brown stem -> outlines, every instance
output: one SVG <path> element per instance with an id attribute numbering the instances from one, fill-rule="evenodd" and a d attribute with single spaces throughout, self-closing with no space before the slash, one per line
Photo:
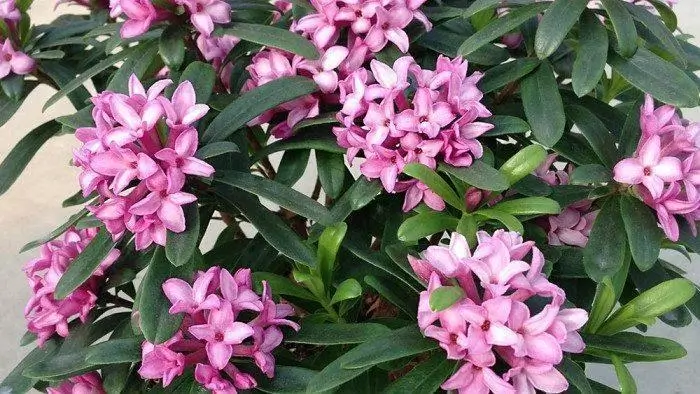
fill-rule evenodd
<path id="1" fill-rule="evenodd" d="M 494 101 L 494 105 L 500 104 L 506 101 L 510 97 L 518 90 L 519 86 L 519 81 L 513 81 L 506 85 L 504 89 L 495 96 Z"/>
<path id="2" fill-rule="evenodd" d="M 260 158 L 260 165 L 264 168 L 266 175 L 269 179 L 275 179 L 276 175 L 276 172 L 273 166 L 267 157 Z M 254 152 L 261 151 L 262 147 L 253 134 L 249 129 L 247 133 L 247 138 Z"/>

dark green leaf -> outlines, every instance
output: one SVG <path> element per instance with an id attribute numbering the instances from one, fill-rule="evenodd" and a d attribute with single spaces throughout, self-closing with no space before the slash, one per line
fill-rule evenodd
<path id="1" fill-rule="evenodd" d="M 42 146 L 46 142 L 60 131 L 60 125 L 53 120 L 43 124 L 31 131 L 21 139 L 9 153 L 0 165 L 0 195 L 4 194 L 14 183 L 33 157 Z"/>
<path id="2" fill-rule="evenodd" d="M 444 354 L 440 352 L 436 352 L 433 356 L 417 365 L 409 372 L 388 386 L 383 392 L 385 394 L 402 394 L 406 393 L 419 394 L 431 394 L 437 392 L 442 384 L 447 380 L 454 370 L 457 362 L 445 358 Z"/>
<path id="3" fill-rule="evenodd" d="M 342 192 L 346 169 L 343 157 L 344 156 L 323 151 L 316 151 L 315 153 L 317 165 L 318 176 L 324 191 L 328 197 L 335 199 L 339 197 Z"/>
<path id="4" fill-rule="evenodd" d="M 107 88 L 107 90 L 123 93 L 129 93 L 129 80 L 133 74 L 141 80 L 156 57 L 158 48 L 156 42 L 149 42 L 143 43 L 137 46 L 132 55 L 125 59 L 123 63 L 117 71 L 112 76 Z"/>
<path id="5" fill-rule="evenodd" d="M 0 94 L 0 126 L 2 126 L 9 120 L 10 120 L 23 103 L 23 99 L 18 100 L 14 100 L 4 95 Z M 29 87 L 27 88 L 25 93 L 24 98 L 38 85 L 32 82 L 28 82 L 24 85 Z"/>
<path id="6" fill-rule="evenodd" d="M 97 234 L 83 251 L 71 263 L 66 271 L 61 277 L 56 286 L 54 297 L 59 300 L 64 299 L 87 280 L 113 249 L 115 244 L 109 232 L 105 228 L 100 228 Z"/>
<path id="7" fill-rule="evenodd" d="M 485 122 L 493 124 L 494 128 L 485 133 L 483 136 L 488 137 L 505 135 L 516 134 L 523 134 L 530 130 L 530 126 L 523 120 L 518 117 L 497 115 L 485 120 Z"/>
<path id="8" fill-rule="evenodd" d="M 470 185 L 483 190 L 496 191 L 501 191 L 507 189 L 509 185 L 508 179 L 497 170 L 480 160 L 475 160 L 470 167 L 454 167 L 446 164 L 442 164 L 438 166 L 439 171 L 446 173 Z"/>
<path id="9" fill-rule="evenodd" d="M 234 171 L 217 171 L 214 182 L 231 186 L 241 189 L 270 201 L 304 217 L 326 225 L 334 224 L 330 220 L 329 215 L 329 211 L 320 203 L 289 187 L 268 179 L 247 173 Z M 242 211 L 244 215 L 247 213 Z"/>
<path id="10" fill-rule="evenodd" d="M 631 84 L 661 101 L 681 107 L 695 107 L 698 103 L 698 86 L 683 71 L 644 48 L 639 48 L 632 58 L 626 59 L 614 54 L 609 59 L 612 67 L 626 80 Z"/>
<path id="11" fill-rule="evenodd" d="M 640 121 L 639 123 L 641 106 L 645 98 L 641 97 L 632 103 L 626 117 L 621 134 L 620 133 L 619 144 L 621 153 L 626 157 L 632 156 L 637 147 L 641 134 Z"/>
<path id="12" fill-rule="evenodd" d="M 380 182 L 376 180 L 372 181 L 364 177 L 360 177 L 336 202 L 331 209 L 331 221 L 336 222 L 344 221 L 351 213 L 362 208 L 371 202 L 382 190 L 382 186 Z"/>
<path id="13" fill-rule="evenodd" d="M 614 28 L 617 40 L 618 52 L 624 57 L 628 58 L 634 55 L 637 48 L 637 32 L 635 27 L 633 18 L 625 8 L 623 3 L 618 0 L 601 0 L 603 7 L 607 12 Z"/>
<path id="14" fill-rule="evenodd" d="M 297 54 L 309 60 L 313 60 L 318 58 L 318 52 L 313 44 L 305 38 L 288 30 L 261 24 L 235 23 L 231 26 L 217 31 L 216 34 L 223 35 L 231 35 L 247 41 Z"/>
<path id="15" fill-rule="evenodd" d="M 572 76 L 572 83 L 574 91 L 579 97 L 584 96 L 595 88 L 603 75 L 606 63 L 608 50 L 608 43 L 607 32 L 604 26 L 598 18 L 596 14 L 590 11 L 585 11 L 582 17 L 580 25 L 579 44 L 575 61 L 573 65 Z"/>
<path id="16" fill-rule="evenodd" d="M 631 15 L 657 38 L 665 51 L 668 51 L 679 64 L 684 68 L 686 64 L 685 54 L 677 39 L 675 38 L 673 34 L 661 20 L 659 17 L 653 14 L 641 5 L 631 4 L 624 4 Z"/>
<path id="17" fill-rule="evenodd" d="M 646 0 L 653 5 L 668 28 L 672 32 L 676 30 L 677 28 L 678 21 L 675 13 L 668 4 L 663 1 L 659 0 Z"/>
<path id="18" fill-rule="evenodd" d="M 235 153 L 240 152 L 239 148 L 235 143 L 227 141 L 222 141 L 218 142 L 212 143 L 201 148 L 196 152 L 195 156 L 200 159 L 204 160 L 219 156 L 228 153 Z"/>
<path id="19" fill-rule="evenodd" d="M 535 38 L 535 52 L 540 59 L 547 58 L 556 51 L 564 40 L 567 34 L 578 20 L 581 14 L 588 4 L 588 0 L 555 0 L 545 13 L 538 26 Z"/>
<path id="20" fill-rule="evenodd" d="M 189 262 L 197 249 L 200 232 L 200 222 L 198 204 L 194 202 L 183 206 L 184 215 L 186 224 L 186 230 L 180 233 L 175 233 L 171 231 L 167 231 L 167 237 L 165 249 L 166 255 L 169 261 L 176 266 L 181 266 Z"/>
<path id="21" fill-rule="evenodd" d="M 285 139 L 280 140 L 268 145 L 256 153 L 252 158 L 253 162 L 257 162 L 262 158 L 281 151 L 296 150 L 306 150 L 313 149 L 317 151 L 321 150 L 323 151 L 337 153 L 346 153 L 345 149 L 338 146 L 335 136 L 329 131 L 325 129 L 315 130 L 306 131 Z"/>
<path id="22" fill-rule="evenodd" d="M 545 146 L 552 147 L 557 143 L 563 134 L 566 122 L 562 100 L 558 90 L 558 85 L 549 62 L 541 62 L 537 70 L 522 80 L 521 89 L 524 109 L 535 138 Z"/>
<path id="23" fill-rule="evenodd" d="M 33 350 L 13 369 L 9 373 L 0 384 L 0 392 L 5 393 L 25 393 L 30 391 L 38 379 L 26 377 L 22 374 L 25 369 L 34 365 L 53 355 L 58 349 L 56 340 L 48 340 L 41 349 L 38 347 Z"/>
<path id="24" fill-rule="evenodd" d="M 416 316 L 417 312 L 418 299 L 415 296 L 407 294 L 405 289 L 399 287 L 385 278 L 380 278 L 370 275 L 364 276 L 364 281 L 385 299 L 394 305 L 408 316 L 411 317 Z"/>
<path id="25" fill-rule="evenodd" d="M 185 81 L 190 81 L 195 91 L 197 103 L 207 103 L 212 93 L 213 89 L 218 77 L 217 78 L 216 70 L 209 64 L 197 61 L 189 64 L 181 74 L 179 82 L 181 84 Z"/>
<path id="26" fill-rule="evenodd" d="M 616 293 L 610 278 L 606 277 L 598 284 L 588 320 L 585 327 L 585 332 L 595 333 L 605 321 L 612 311 L 617 301 Z"/>
<path id="27" fill-rule="evenodd" d="M 616 355 L 625 361 L 658 361 L 675 359 L 684 357 L 687 353 L 681 345 L 669 339 L 656 337 L 644 336 L 640 334 L 631 332 L 623 332 L 611 336 L 607 336 L 587 334 L 583 334 L 584 341 L 586 344 L 586 353 L 597 354 L 603 353 Z"/>
<path id="28" fill-rule="evenodd" d="M 661 244 L 661 234 L 656 223 L 656 219 L 649 207 L 635 197 L 626 195 L 621 197 L 620 202 L 621 215 L 623 219 L 629 245 L 633 260 L 640 270 L 645 271 L 652 267 L 656 262 L 659 256 Z"/>
<path id="29" fill-rule="evenodd" d="M 435 193 L 441 197 L 446 202 L 456 208 L 462 210 L 464 209 L 464 204 L 447 182 L 434 171 L 425 165 L 418 163 L 409 163 L 404 166 L 403 172 L 408 175 L 419 180 L 430 188 Z"/>
<path id="30" fill-rule="evenodd" d="M 478 84 L 483 93 L 487 93 L 491 92 L 504 86 L 511 82 L 516 81 L 532 72 L 540 63 L 539 59 L 529 58 L 518 58 L 513 61 L 502 64 L 488 69 Z"/>
<path id="31" fill-rule="evenodd" d="M 535 16 L 549 7 L 549 3 L 541 4 L 531 4 L 523 6 L 513 10 L 505 16 L 497 18 L 463 42 L 458 51 L 458 55 L 467 55 L 471 53 L 492 41 L 504 35 L 517 28 L 531 18 Z"/>
<path id="32" fill-rule="evenodd" d="M 524 229 L 522 223 L 514 216 L 508 213 L 495 209 L 481 209 L 473 213 L 474 215 L 478 215 L 483 217 L 489 219 L 495 220 L 505 225 L 508 230 L 517 232 L 523 235 Z"/>
<path id="33" fill-rule="evenodd" d="M 616 148 L 614 137 L 601 121 L 589 110 L 581 106 L 566 106 L 566 115 L 574 122 L 603 164 L 611 169 L 619 160 L 619 153 Z"/>
<path id="34" fill-rule="evenodd" d="M 391 332 L 388 328 L 380 324 L 373 323 L 329 324 L 304 323 L 300 331 L 285 337 L 285 342 L 292 343 L 298 343 L 324 346 L 328 345 L 351 344 L 362 343 Z"/>
<path id="35" fill-rule="evenodd" d="M 0 85 L 5 95 L 14 101 L 19 101 L 23 95 L 24 91 L 25 80 L 23 75 L 18 75 L 12 74 L 0 80 Z"/>
<path id="36" fill-rule="evenodd" d="M 280 163 L 275 181 L 290 187 L 294 186 L 304 174 L 307 167 L 310 156 L 310 150 L 292 150 L 284 153 L 280 162 Z"/>
<path id="37" fill-rule="evenodd" d="M 431 350 L 438 348 L 437 342 L 424 337 L 417 327 L 409 326 L 404 328 L 396 330 L 384 336 L 377 338 L 373 341 L 362 344 L 342 356 L 341 367 L 347 369 L 360 369 L 373 366 L 381 363 L 425 352 Z"/>
<path id="38" fill-rule="evenodd" d="M 86 356 L 86 361 L 94 365 L 115 364 L 135 362 L 141 361 L 141 346 L 142 340 L 138 338 L 127 338 L 123 339 L 112 339 L 89 347 Z"/>
<path id="39" fill-rule="evenodd" d="M 592 394 L 593 391 L 583 369 L 576 363 L 567 357 L 563 359 L 562 363 L 556 367 L 567 379 L 582 394 Z"/>
<path id="40" fill-rule="evenodd" d="M 94 107 L 93 105 L 88 105 L 72 115 L 68 115 L 56 118 L 57 122 L 64 126 L 74 130 L 83 127 L 93 126 L 94 122 L 92 114 Z"/>
<path id="41" fill-rule="evenodd" d="M 256 285 L 262 281 L 267 281 L 274 295 L 284 295 L 314 301 L 316 299 L 309 291 L 285 277 L 271 273 L 263 272 L 253 272 L 253 278 Z"/>
<path id="42" fill-rule="evenodd" d="M 429 306 L 432 311 L 437 312 L 447 309 L 463 298 L 465 294 L 463 289 L 461 287 L 453 286 L 441 286 L 436 289 L 430 294 L 429 301 Z"/>
<path id="43" fill-rule="evenodd" d="M 456 229 L 458 223 L 458 219 L 447 214 L 433 211 L 426 211 L 418 214 L 409 218 L 402 223 L 398 231 L 398 239 L 404 242 L 411 243 L 419 240 L 437 233 L 441 233 L 447 230 L 452 230 Z"/>
<path id="44" fill-rule="evenodd" d="M 275 367 L 275 375 L 274 379 L 262 379 L 258 380 L 258 385 L 256 389 L 263 392 L 272 394 L 293 393 L 304 393 L 308 384 L 311 380 L 318 372 L 313 370 L 291 366 L 281 366 L 279 365 Z"/>
<path id="45" fill-rule="evenodd" d="M 618 197 L 610 197 L 597 216 L 590 234 L 588 242 L 584 250 L 583 260 L 586 271 L 591 279 L 597 282 L 602 281 L 605 276 L 611 276 L 620 270 L 623 264 L 627 247 L 627 241 L 621 216 L 619 207 L 620 203 Z"/>
<path id="46" fill-rule="evenodd" d="M 165 64 L 167 66 L 172 70 L 178 70 L 184 60 L 185 54 L 185 43 L 184 43 L 186 31 L 181 26 L 175 25 L 171 25 L 164 30 L 160 38 L 159 45 L 159 53 Z"/>
<path id="47" fill-rule="evenodd" d="M 264 112 L 281 104 L 313 92 L 317 90 L 317 85 L 311 80 L 303 77 L 296 76 L 282 78 L 272 81 L 245 93 L 228 105 L 210 124 L 202 136 L 202 142 L 207 143 L 225 140 L 230 135 L 249 121 Z"/>
<path id="48" fill-rule="evenodd" d="M 598 185 L 612 181 L 612 175 L 610 170 L 599 164 L 586 164 L 575 168 L 571 174 L 568 182 L 573 185 Z"/>
<path id="49" fill-rule="evenodd" d="M 58 227 L 46 236 L 40 239 L 31 242 L 23 246 L 19 253 L 22 253 L 49 242 L 55 239 L 65 233 L 69 228 L 73 226 L 84 217 L 88 214 L 87 208 L 82 210 L 73 215 L 69 218 L 67 222 Z"/>
<path id="50" fill-rule="evenodd" d="M 98 369 L 98 367 L 85 360 L 87 348 L 63 354 L 58 354 L 28 367 L 23 371 L 23 375 L 32 379 L 51 380 L 59 380 L 68 376 L 73 376 L 82 374 L 88 371 Z"/>

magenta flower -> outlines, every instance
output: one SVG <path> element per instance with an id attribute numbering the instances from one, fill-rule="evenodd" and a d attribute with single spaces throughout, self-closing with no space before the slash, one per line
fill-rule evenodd
<path id="1" fill-rule="evenodd" d="M 209 293 L 209 287 L 216 274 L 215 270 L 211 269 L 198 277 L 192 286 L 180 279 L 176 278 L 168 279 L 163 285 L 163 291 L 172 304 L 169 313 L 174 314 L 182 312 L 191 314 L 203 310 L 208 310 L 220 308 L 220 300 L 218 296 Z"/>
<path id="2" fill-rule="evenodd" d="M 589 235 L 596 217 L 599 211 L 594 211 L 585 213 L 586 210 L 580 210 L 575 207 L 567 207 L 558 215 L 548 217 L 550 227 L 548 234 L 548 243 L 551 245 L 568 245 L 572 246 L 585 247 L 588 241 Z"/>
<path id="3" fill-rule="evenodd" d="M 178 86 L 173 94 L 171 101 L 163 100 L 165 113 L 166 113 L 168 125 L 172 127 L 177 125 L 189 126 L 200 119 L 207 114 L 209 107 L 204 104 L 196 104 L 196 96 L 194 88 L 190 81 L 185 81 Z"/>
<path id="4" fill-rule="evenodd" d="M 11 73 L 18 75 L 24 75 L 32 72 L 36 63 L 33 59 L 21 51 L 15 50 L 9 38 L 8 37 L 0 48 L 0 79 L 3 79 Z"/>
<path id="5" fill-rule="evenodd" d="M 218 0 L 176 0 L 177 3 L 186 6 L 190 14 L 190 19 L 195 28 L 201 33 L 206 36 L 210 36 L 214 29 L 214 24 L 221 24 L 230 22 L 231 6 L 224 1 Z"/>
<path id="6" fill-rule="evenodd" d="M 120 31 L 122 38 L 133 38 L 145 33 L 156 20 L 159 15 L 150 0 L 119 0 L 118 5 L 120 10 L 126 15 L 127 19 L 124 23 Z M 117 5 L 112 6 L 112 3 L 110 4 L 113 14 L 117 12 Z"/>
<path id="7" fill-rule="evenodd" d="M 18 22 L 21 18 L 21 14 L 19 10 L 16 5 L 16 0 L 0 0 L 0 18 L 6 22 Z"/>
<path id="8" fill-rule="evenodd" d="M 227 364 L 233 353 L 233 349 L 232 345 L 237 345 L 247 338 L 253 335 L 253 329 L 244 323 L 234 321 L 234 314 L 230 303 L 224 301 L 219 308 L 211 310 L 208 320 L 206 324 L 190 326 L 189 331 L 196 338 L 207 342 L 206 347 L 207 354 L 211 365 L 218 369 L 223 369 Z"/>
<path id="9" fill-rule="evenodd" d="M 142 347 L 142 362 L 138 372 L 141 377 L 145 379 L 161 379 L 165 388 L 172 382 L 174 378 L 182 374 L 185 364 L 185 356 L 170 349 L 171 346 L 181 338 L 177 335 L 162 344 L 154 345 L 144 340 Z"/>
<path id="10" fill-rule="evenodd" d="M 198 134 L 196 130 L 192 128 L 188 128 L 177 137 L 173 148 L 165 148 L 154 154 L 156 158 L 169 165 L 171 169 L 177 169 L 184 174 L 206 177 L 211 176 L 215 171 L 213 167 L 207 163 L 194 157 L 198 144 Z"/>
<path id="11" fill-rule="evenodd" d="M 469 394 L 473 393 L 486 394 L 491 392 L 495 394 L 515 394 L 516 392 L 513 387 L 502 378 L 497 375 L 491 368 L 477 366 L 471 363 L 465 363 L 446 381 L 440 386 L 444 390 L 456 390 L 461 394 Z"/>
<path id="12" fill-rule="evenodd" d="M 96 372 L 89 372 L 85 374 L 71 377 L 61 383 L 59 386 L 46 388 L 46 394 L 104 394 L 105 392 L 100 375 Z"/>
<path id="13" fill-rule="evenodd" d="M 617 164 L 614 169 L 614 179 L 619 182 L 635 185 L 641 184 L 645 186 L 653 198 L 659 198 L 663 192 L 664 182 L 672 182 L 680 180 L 683 178 L 681 161 L 677 157 L 661 156 L 661 140 L 659 136 L 655 135 L 647 140 L 638 150 L 637 157 L 624 159 Z"/>

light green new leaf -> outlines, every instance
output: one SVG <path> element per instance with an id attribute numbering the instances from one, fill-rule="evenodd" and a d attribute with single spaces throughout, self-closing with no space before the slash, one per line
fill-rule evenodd
<path id="1" fill-rule="evenodd" d="M 509 185 L 508 179 L 502 173 L 480 160 L 475 160 L 470 167 L 455 167 L 445 164 L 440 164 L 438 170 L 456 178 L 471 186 L 484 190 L 495 191 L 502 191 L 507 189 Z"/>
<path id="2" fill-rule="evenodd" d="M 437 233 L 441 233 L 447 230 L 453 230 L 457 227 L 459 220 L 444 213 L 432 211 L 428 211 L 420 213 L 405 220 L 398 229 L 398 239 L 403 242 L 410 243 L 414 242 Z"/>
<path id="3" fill-rule="evenodd" d="M 517 232 L 523 235 L 524 229 L 522 223 L 514 216 L 506 212 L 501 211 L 497 209 L 480 209 L 472 214 L 481 216 L 485 218 L 495 220 L 505 225 L 508 230 Z"/>
<path id="4" fill-rule="evenodd" d="M 331 305 L 344 301 L 357 298 L 362 295 L 362 287 L 357 280 L 353 278 L 349 278 L 339 284 L 335 291 L 331 300 Z"/>
<path id="5" fill-rule="evenodd" d="M 326 227 L 319 238 L 317 255 L 318 269 L 324 284 L 327 287 L 331 286 L 332 276 L 336 263 L 338 251 L 345 237 L 348 227 L 346 223 L 342 222 Z"/>
<path id="6" fill-rule="evenodd" d="M 435 312 L 440 312 L 450 307 L 465 296 L 463 288 L 456 286 L 441 286 L 433 291 L 430 295 L 429 302 L 430 309 Z"/>
<path id="7" fill-rule="evenodd" d="M 508 213 L 515 216 L 546 215 L 555 215 L 561 213 L 561 207 L 557 202 L 551 199 L 543 197 L 525 197 L 501 202 L 493 206 L 494 209 Z"/>
<path id="8" fill-rule="evenodd" d="M 507 180 L 510 185 L 514 184 L 533 172 L 536 168 L 546 160 L 547 155 L 546 151 L 542 146 L 533 144 L 525 147 L 515 154 L 502 165 L 499 171 Z"/>
<path id="9" fill-rule="evenodd" d="M 620 384 L 622 394 L 637 394 L 637 387 L 634 378 L 623 362 L 616 356 L 612 356 L 611 360 L 612 360 L 618 380 Z"/>
<path id="10" fill-rule="evenodd" d="M 465 207 L 463 202 L 447 182 L 434 171 L 425 165 L 418 163 L 409 163 L 404 166 L 403 172 L 408 175 L 419 180 L 427 186 L 449 204 L 462 211 Z"/>
<path id="11" fill-rule="evenodd" d="M 646 336 L 633 332 L 623 332 L 613 335 L 602 335 L 582 334 L 586 347 L 585 353 L 609 359 L 611 355 L 615 355 L 625 361 L 643 361 L 650 362 L 676 359 L 684 357 L 687 353 L 683 346 L 672 340 L 665 338 Z"/>

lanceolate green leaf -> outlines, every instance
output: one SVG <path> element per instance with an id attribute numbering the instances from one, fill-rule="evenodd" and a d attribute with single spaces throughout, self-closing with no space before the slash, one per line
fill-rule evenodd
<path id="1" fill-rule="evenodd" d="M 546 215 L 544 214 L 554 215 L 561 212 L 561 207 L 557 202 L 551 199 L 543 197 L 526 197 L 524 198 L 514 199 L 501 202 L 492 207 L 496 209 L 510 214 L 515 216 L 534 215 Z"/>
<path id="2" fill-rule="evenodd" d="M 23 246 L 19 253 L 27 251 L 51 241 L 55 239 L 65 233 L 68 229 L 74 225 L 88 214 L 87 208 L 82 210 L 73 215 L 69 218 L 67 222 L 58 227 L 53 231 L 46 236 L 40 239 L 31 242 Z"/>
<path id="3" fill-rule="evenodd" d="M 597 355 L 615 355 L 626 361 L 658 361 L 675 359 L 684 357 L 686 353 L 685 349 L 679 344 L 669 339 L 647 336 L 631 332 L 623 332 L 609 336 L 585 334 L 583 336 L 586 345 L 586 353 Z"/>
<path id="4" fill-rule="evenodd" d="M 644 7 L 640 5 L 632 4 L 624 4 L 632 16 L 655 36 L 663 46 L 663 50 L 670 52 L 674 59 L 684 68 L 686 64 L 685 54 L 677 39 L 675 38 L 673 34 L 661 20 L 659 17 L 653 14 Z"/>
<path id="5" fill-rule="evenodd" d="M 633 18 L 625 8 L 622 2 L 615 0 L 600 0 L 610 19 L 614 28 L 619 53 L 624 57 L 631 57 L 637 49 L 637 32 L 635 27 Z"/>
<path id="6" fill-rule="evenodd" d="M 530 126 L 523 120 L 517 117 L 512 116 L 496 115 L 484 121 L 492 124 L 495 127 L 484 134 L 484 135 L 489 137 L 496 136 L 514 134 L 523 134 L 530 130 Z"/>
<path id="7" fill-rule="evenodd" d="M 567 357 L 556 367 L 581 394 L 592 394 L 593 391 L 583 369 L 578 364 Z"/>
<path id="8" fill-rule="evenodd" d="M 542 59 L 551 55 L 560 46 L 567 34 L 578 20 L 580 15 L 588 4 L 588 0 L 555 0 L 552 5 L 548 8 L 539 24 L 535 38 L 535 51 L 538 57 Z"/>
<path id="9" fill-rule="evenodd" d="M 176 25 L 171 25 L 165 29 L 161 35 L 159 42 L 159 49 L 158 51 L 166 66 L 167 66 L 172 70 L 178 70 L 184 60 L 185 54 L 185 37 L 186 31 L 182 26 Z"/>
<path id="10" fill-rule="evenodd" d="M 243 190 L 268 200 L 304 217 L 326 225 L 333 224 L 329 217 L 329 212 L 322 204 L 291 188 L 274 181 L 247 173 L 234 171 L 217 171 L 214 182 L 229 185 Z"/>
<path id="11" fill-rule="evenodd" d="M 604 277 L 613 275 L 620 270 L 623 264 L 627 247 L 627 241 L 622 218 L 621 219 L 619 204 L 619 198 L 615 197 L 610 197 L 597 216 L 590 234 L 588 242 L 584 250 L 584 265 L 587 273 L 594 281 L 598 282 L 602 281 Z"/>
<path id="12" fill-rule="evenodd" d="M 656 219 L 650 208 L 641 201 L 631 196 L 622 196 L 620 200 L 621 215 L 623 220 L 633 261 L 641 271 L 645 271 L 652 267 L 656 262 L 659 256 L 661 244 L 661 233 L 656 223 Z"/>
<path id="13" fill-rule="evenodd" d="M 183 206 L 186 224 L 186 230 L 178 234 L 168 230 L 165 251 L 168 259 L 174 266 L 181 266 L 189 262 L 197 249 L 200 232 L 200 222 L 198 204 L 195 202 Z"/>
<path id="14" fill-rule="evenodd" d="M 123 339 L 113 339 L 91 346 L 88 350 L 86 356 L 86 360 L 90 363 L 95 365 L 116 364 L 141 361 L 141 346 L 142 340 L 138 338 L 125 338 Z"/>
<path id="15" fill-rule="evenodd" d="M 257 390 L 271 394 L 281 394 L 286 393 L 293 394 L 303 393 L 311 380 L 318 372 L 314 370 L 291 366 L 281 366 L 279 365 L 275 367 L 275 379 L 261 379 L 258 383 Z M 191 390 L 189 394 L 195 394 Z"/>
<path id="16" fill-rule="evenodd" d="M 254 272 L 253 275 L 254 282 L 257 284 L 262 282 L 263 280 L 268 282 L 275 295 L 281 295 L 294 297 L 307 300 L 316 300 L 314 296 L 307 290 L 286 277 L 266 272 Z"/>
<path id="17" fill-rule="evenodd" d="M 506 212 L 501 211 L 497 209 L 481 209 L 473 213 L 474 215 L 478 215 L 483 217 L 489 219 L 495 220 L 505 225 L 508 230 L 517 232 L 523 234 L 524 230 L 522 223 L 514 216 Z"/>
<path id="18" fill-rule="evenodd" d="M 541 63 L 537 70 L 523 79 L 521 86 L 523 105 L 528 122 L 531 126 L 534 137 L 545 146 L 552 147 L 557 143 L 563 134 L 566 122 L 562 100 L 558 90 L 558 85 L 551 67 L 547 61 Z"/>
<path id="19" fill-rule="evenodd" d="M 483 93 L 488 93 L 500 88 L 525 76 L 537 68 L 540 63 L 540 60 L 533 58 L 520 58 L 509 62 L 498 65 L 489 69 L 484 73 L 484 77 L 479 82 L 479 86 Z"/>
<path id="20" fill-rule="evenodd" d="M 419 364 L 408 373 L 392 383 L 382 392 L 385 394 L 402 394 L 406 393 L 419 394 L 431 394 L 436 392 L 440 386 L 452 373 L 456 366 L 457 362 L 452 360 L 447 360 L 441 352 L 436 352 L 433 356 Z"/>
<path id="21" fill-rule="evenodd" d="M 406 165 L 405 166 L 403 172 L 406 174 L 419 180 L 426 185 L 449 204 L 458 209 L 463 210 L 464 208 L 464 204 L 447 182 L 430 168 L 422 164 L 416 163 L 411 163 Z"/>
<path id="22" fill-rule="evenodd" d="M 332 279 L 332 275 L 336 265 L 338 251 L 345 237 L 348 227 L 346 223 L 341 222 L 330 226 L 326 227 L 319 238 L 317 255 L 318 271 L 322 280 L 326 287 L 330 287 Z"/>
<path id="23" fill-rule="evenodd" d="M 93 273 L 107 256 L 113 248 L 115 244 L 109 232 L 105 228 L 100 228 L 97 234 L 88 245 L 73 262 L 69 265 L 67 270 L 61 277 L 55 289 L 55 298 L 60 300 L 65 298 L 92 276 Z"/>
<path id="24" fill-rule="evenodd" d="M 434 349 L 438 347 L 436 342 L 424 337 L 415 325 L 393 331 L 385 336 L 377 338 L 373 341 L 365 343 L 355 348 L 342 356 L 341 367 L 345 369 L 360 369 L 393 360 L 417 354 Z"/>
<path id="25" fill-rule="evenodd" d="M 616 374 L 623 394 L 637 394 L 637 387 L 634 378 L 623 362 L 617 356 L 613 356 L 611 359 L 613 363 Z"/>
<path id="26" fill-rule="evenodd" d="M 611 169 L 619 160 L 619 153 L 616 148 L 614 137 L 601 121 L 589 110 L 581 106 L 566 106 L 566 115 L 574 122 L 603 164 Z"/>
<path id="27" fill-rule="evenodd" d="M 343 186 L 345 178 L 346 170 L 343 155 L 335 154 L 323 151 L 316 151 L 315 153 L 317 164 L 318 177 L 324 191 L 328 197 L 335 199 L 339 197 L 343 190 Z"/>
<path id="28" fill-rule="evenodd" d="M 697 84 L 680 69 L 644 48 L 639 48 L 632 58 L 626 59 L 613 53 L 609 60 L 612 67 L 628 82 L 644 92 L 648 93 L 658 100 L 681 107 L 695 107 L 698 103 L 699 92 Z"/>
<path id="29" fill-rule="evenodd" d="M 495 19 L 484 28 L 478 31 L 463 42 L 458 51 L 458 55 L 467 55 L 496 39 L 517 28 L 528 20 L 546 9 L 550 3 L 539 3 L 526 5 L 513 10 L 506 15 Z"/>
<path id="30" fill-rule="evenodd" d="M 280 162 L 275 180 L 275 181 L 291 187 L 299 181 L 307 169 L 310 156 L 310 150 L 292 150 L 284 153 Z"/>
<path id="31" fill-rule="evenodd" d="M 136 75 L 138 79 L 142 78 L 157 55 L 157 44 L 154 42 L 147 42 L 137 46 L 132 56 L 126 59 L 119 68 L 113 75 L 107 87 L 107 90 L 123 93 L 128 93 L 128 82 L 132 75 Z"/>
<path id="32" fill-rule="evenodd" d="M 532 144 L 525 147 L 515 154 L 502 165 L 499 171 L 507 180 L 510 185 L 514 184 L 533 172 L 539 165 L 545 161 L 547 154 L 544 148 L 536 144 Z"/>
<path id="33" fill-rule="evenodd" d="M 302 36 L 281 28 L 260 24 L 237 23 L 229 27 L 222 29 L 217 34 L 224 34 L 234 36 L 246 41 L 248 41 L 300 55 L 305 58 L 311 60 L 317 59 L 319 55 L 314 45 L 308 40 Z"/>
<path id="34" fill-rule="evenodd" d="M 257 116 L 270 109 L 299 97 L 314 92 L 318 86 L 311 80 L 303 77 L 295 76 L 277 79 L 245 93 L 228 105 L 211 123 L 205 131 L 202 137 L 202 142 L 207 143 L 223 140 Z"/>
<path id="35" fill-rule="evenodd" d="M 579 37 L 579 45 L 573 66 L 572 75 L 572 83 L 574 91 L 579 97 L 584 96 L 595 88 L 603 75 L 606 63 L 608 51 L 608 45 L 607 32 L 604 26 L 598 18 L 596 14 L 590 11 L 585 11 L 581 19 Z"/>
<path id="36" fill-rule="evenodd" d="M 179 83 L 181 84 L 185 81 L 190 81 L 195 91 L 196 99 L 196 103 L 206 103 L 208 102 L 217 79 L 216 70 L 209 64 L 202 62 L 193 62 L 185 68 L 180 77 Z"/>
<path id="37" fill-rule="evenodd" d="M 447 230 L 455 230 L 459 221 L 457 218 L 439 212 L 429 211 L 420 213 L 404 221 L 399 228 L 398 233 L 399 240 L 406 242 L 415 242 L 423 238 L 437 233 L 441 233 Z"/>
<path id="38" fill-rule="evenodd" d="M 4 194 L 13 184 L 39 149 L 52 137 L 60 131 L 60 125 L 54 121 L 49 121 L 31 131 L 19 141 L 6 157 L 0 165 L 0 195 Z"/>
<path id="39" fill-rule="evenodd" d="M 34 365 L 53 355 L 58 350 L 57 341 L 54 339 L 46 342 L 42 348 L 38 347 L 31 351 L 4 379 L 0 384 L 0 392 L 17 393 L 24 393 L 29 391 L 39 379 L 31 378 L 22 375 L 25 369 Z"/>
<path id="40" fill-rule="evenodd" d="M 572 173 L 570 174 L 569 183 L 573 185 L 595 185 L 612 181 L 612 174 L 610 170 L 599 164 L 587 164 L 576 167 Z"/>
<path id="41" fill-rule="evenodd" d="M 476 187 L 480 189 L 492 191 L 501 191 L 507 189 L 509 185 L 508 179 L 497 170 L 480 160 L 475 160 L 470 167 L 454 167 L 446 164 L 442 164 L 438 166 L 439 171 L 443 172 L 455 177 L 471 186 Z"/>

